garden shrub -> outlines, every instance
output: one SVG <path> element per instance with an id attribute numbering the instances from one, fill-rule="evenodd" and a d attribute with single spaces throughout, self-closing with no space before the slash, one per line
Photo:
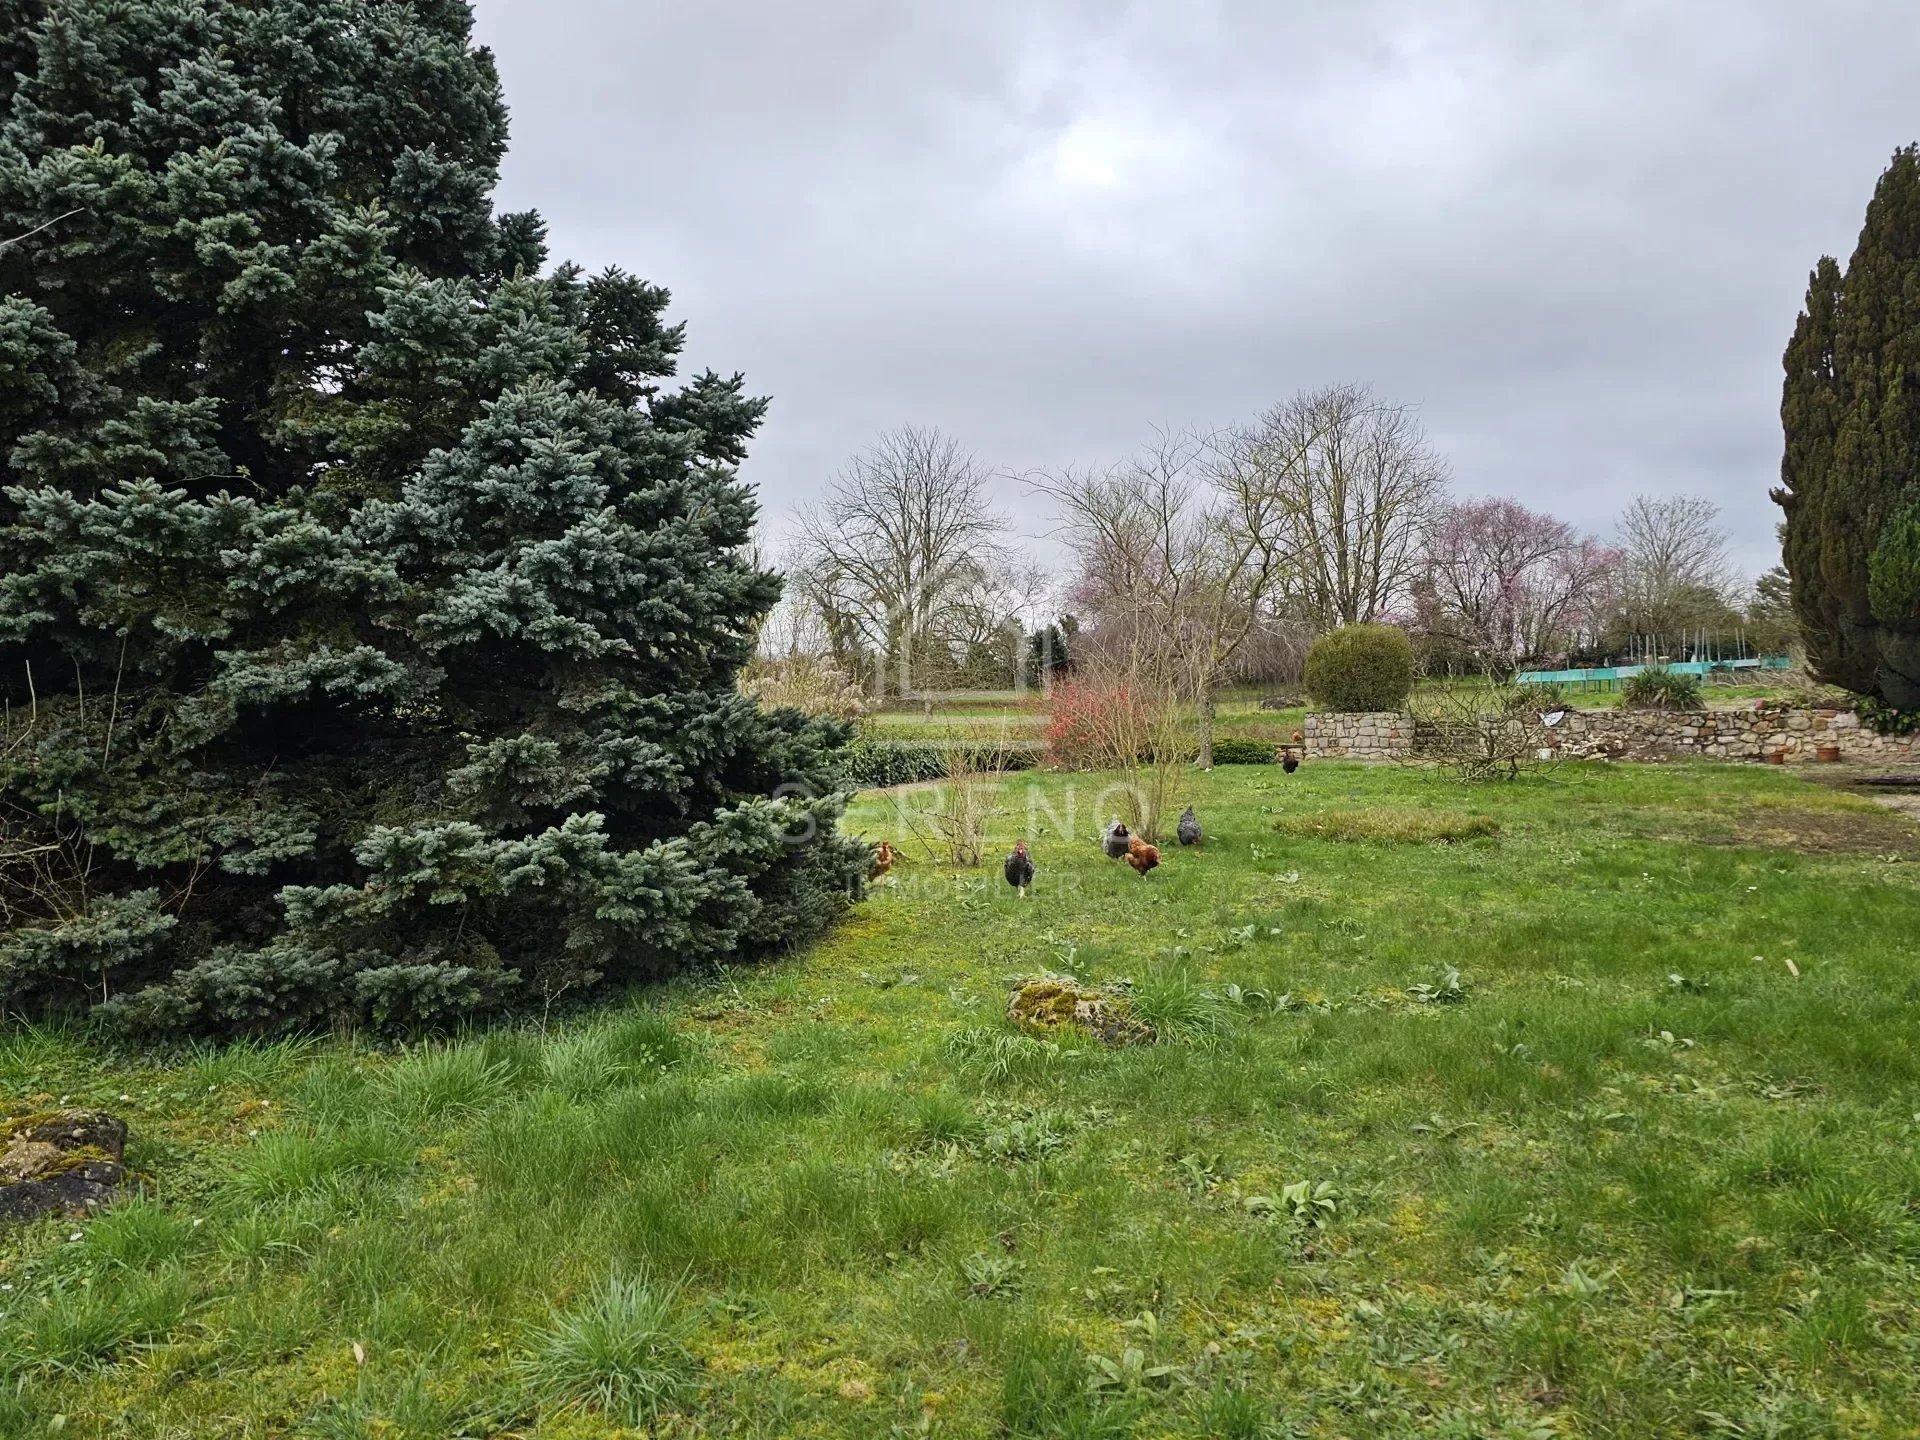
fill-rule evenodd
<path id="1" fill-rule="evenodd" d="M 1338 712 L 1366 712 L 1399 710 L 1404 706 L 1413 684 L 1413 658 L 1411 644 L 1404 631 L 1389 625 L 1368 624 L 1347 626 L 1321 636 L 1311 647 L 1306 662 L 1305 683 L 1316 704 L 1324 710 Z"/>
<path id="2" fill-rule="evenodd" d="M 1696 711 L 1704 709 L 1698 677 L 1661 667 L 1650 667 L 1628 678 L 1622 687 L 1623 706 L 1633 709 L 1677 711 Z"/>
<path id="3" fill-rule="evenodd" d="M 952 772 L 953 751 L 960 748 L 971 758 L 973 770 L 1017 771 L 1035 768 L 1045 754 L 1041 743 L 1032 741 L 987 741 L 905 740 L 863 736 L 847 745 L 840 754 L 844 788 L 854 791 L 946 779 Z"/>
<path id="4" fill-rule="evenodd" d="M 1900 736 L 1920 734 L 1920 709 L 1899 709 L 1875 697 L 1861 697 L 1855 703 L 1854 710 L 1865 726 L 1876 733 L 1885 736 Z"/>
<path id="5" fill-rule="evenodd" d="M 1216 765 L 1266 764 L 1276 762 L 1276 745 L 1270 741 L 1239 737 L 1222 737 L 1215 739 L 1213 746 L 1213 758 Z"/>
<path id="6" fill-rule="evenodd" d="M 1569 708 L 1570 704 L 1566 688 L 1560 681 L 1515 683 L 1505 692 L 1503 708 L 1544 713 Z"/>
<path id="7" fill-rule="evenodd" d="M 849 744 L 842 752 L 842 767 L 847 789 L 857 790 L 936 780 L 947 776 L 946 748 L 937 742 L 860 738 Z"/>
<path id="8" fill-rule="evenodd" d="M 1139 715 L 1135 696 L 1124 686 L 1103 686 L 1080 682 L 1057 683 L 1053 688 L 1045 740 L 1053 763 L 1063 769 L 1081 770 L 1106 768 L 1119 763 L 1120 736 L 1142 733 L 1146 727 Z"/>

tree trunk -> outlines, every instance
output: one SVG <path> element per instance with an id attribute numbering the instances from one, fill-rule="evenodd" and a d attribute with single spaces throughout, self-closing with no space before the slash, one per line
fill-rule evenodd
<path id="1" fill-rule="evenodd" d="M 1216 701 L 1213 682 L 1209 679 L 1201 688 L 1199 711 L 1199 728 L 1197 764 L 1203 769 L 1211 769 L 1213 765 L 1213 748 Z"/>

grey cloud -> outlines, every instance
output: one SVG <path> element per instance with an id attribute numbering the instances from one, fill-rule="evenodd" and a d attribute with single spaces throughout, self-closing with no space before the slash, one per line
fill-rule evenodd
<path id="1" fill-rule="evenodd" d="M 740 370 L 776 403 L 748 469 L 774 513 L 805 499 L 876 430 L 905 421 L 941 425 L 1008 470 L 1118 456 L 1157 422 L 1227 424 L 1304 385 L 1359 378 L 1420 409 L 1464 493 L 1511 495 L 1599 530 L 1635 490 L 1702 492 L 1725 507 L 1747 566 L 1771 564 L 1779 355 L 1816 256 L 1850 251 L 1869 189 L 1892 148 L 1920 135 L 1920 27 L 1909 4 L 1710 0 L 1660 3 L 1297 4 L 1196 0 L 1133 4 L 734 0 L 477 0 L 481 38 L 497 50 L 515 122 L 502 203 L 545 212 L 560 256 L 630 268 L 673 289 L 695 363 Z M 1045 528 L 1011 489 L 1007 506 Z"/>

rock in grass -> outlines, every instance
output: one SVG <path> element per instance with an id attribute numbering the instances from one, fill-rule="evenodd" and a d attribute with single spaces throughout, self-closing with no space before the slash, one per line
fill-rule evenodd
<path id="1" fill-rule="evenodd" d="M 110 1204 L 124 1178 L 123 1157 L 127 1134 L 126 1124 L 106 1111 L 58 1110 L 31 1114 L 0 1123 L 0 1220 L 31 1220 L 53 1214 L 83 1216 Z"/>
<path id="2" fill-rule="evenodd" d="M 1086 988 L 1065 979 L 1047 978 L 1024 981 L 1011 992 L 1008 1008 L 1009 1019 L 1022 1030 L 1047 1037 L 1069 1028 L 1081 1029 L 1108 1046 L 1153 1043 L 1156 1037 L 1153 1027 L 1134 1015 L 1123 997 L 1099 990 Z"/>

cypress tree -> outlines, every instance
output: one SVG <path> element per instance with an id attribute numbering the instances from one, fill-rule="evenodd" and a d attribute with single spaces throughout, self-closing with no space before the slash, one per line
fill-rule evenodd
<path id="1" fill-rule="evenodd" d="M 819 930 L 861 884 L 866 849 L 835 833 L 834 725 L 756 708 L 732 684 L 780 582 L 746 557 L 756 506 L 736 472 L 765 408 L 734 375 L 670 384 L 683 338 L 663 290 L 621 273 L 548 266 L 539 216 L 492 211 L 507 123 L 491 56 L 473 46 L 466 0 L 0 0 L 0 741 L 0 1005 L 33 1011 L 95 1005 L 131 1028 L 226 1033 L 318 1024 L 422 1025 L 715 959 L 755 957 Z"/>
<path id="2" fill-rule="evenodd" d="M 1877 186 L 1856 248 L 1843 275 L 1832 258 L 1823 257 L 1810 280 L 1807 302 L 1784 356 L 1782 487 L 1773 493 L 1786 512 L 1784 550 L 1796 610 L 1815 666 L 1823 678 L 1903 708 L 1920 706 L 1920 151 L 1911 145 L 1897 152 Z"/>

